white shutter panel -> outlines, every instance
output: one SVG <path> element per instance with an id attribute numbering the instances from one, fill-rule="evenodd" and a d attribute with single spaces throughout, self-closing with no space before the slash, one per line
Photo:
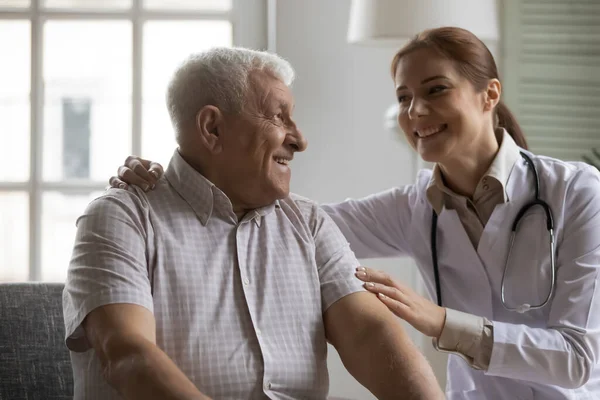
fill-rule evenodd
<path id="1" fill-rule="evenodd" d="M 600 159 L 592 154 L 592 148 L 600 148 L 600 0 L 504 0 L 503 42 L 503 83 L 506 103 L 517 117 L 533 152 L 566 160 L 581 160 L 587 157 L 600 165 Z"/>

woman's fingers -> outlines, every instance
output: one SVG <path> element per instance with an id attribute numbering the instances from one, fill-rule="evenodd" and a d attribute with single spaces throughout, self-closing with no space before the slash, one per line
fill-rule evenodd
<path id="1" fill-rule="evenodd" d="M 372 282 L 367 282 L 363 285 L 367 290 L 377 295 L 380 300 L 393 312 L 399 317 L 412 324 L 410 319 L 411 301 L 410 297 L 397 288 L 384 285 Z"/>
<path id="2" fill-rule="evenodd" d="M 137 156 L 131 155 L 125 159 L 124 165 L 132 170 L 134 166 L 134 163 L 140 163 L 147 169 L 149 169 L 150 165 L 150 161 L 148 160 L 143 159 Z"/>
<path id="3" fill-rule="evenodd" d="M 411 317 L 412 317 L 412 311 L 410 307 L 400 301 L 394 299 L 382 293 L 378 293 L 377 296 L 388 308 L 391 311 L 397 316 L 402 319 L 414 326 L 414 322 Z"/>
<path id="4" fill-rule="evenodd" d="M 144 165 L 140 160 L 133 160 L 130 164 L 129 168 L 137 175 L 148 182 L 148 184 L 153 185 L 157 180 L 155 176 L 149 172 L 149 164 Z"/>
<path id="5" fill-rule="evenodd" d="M 146 160 L 136 156 L 128 156 L 125 161 L 124 166 L 132 170 L 136 174 L 140 177 L 147 181 L 150 185 L 154 184 L 159 179 L 156 175 L 150 173 L 150 169 L 154 166 L 154 170 L 157 170 L 156 165 L 158 163 L 151 162 L 150 160 Z M 162 171 L 162 167 L 160 167 L 159 171 Z"/>
<path id="6" fill-rule="evenodd" d="M 157 182 L 164 174 L 164 170 L 161 164 L 135 156 L 130 156 L 125 159 L 124 167 L 127 167 L 123 171 L 124 173 L 128 169 L 133 171 L 137 175 L 144 180 L 151 186 Z M 121 175 L 121 179 L 126 178 L 128 177 Z"/>
<path id="7" fill-rule="evenodd" d="M 121 166 L 118 170 L 118 176 L 120 180 L 127 184 L 132 185 L 136 185 L 140 187 L 144 190 L 149 190 L 155 184 L 149 180 L 149 177 L 143 177 L 138 174 L 131 169 L 126 166 Z M 146 175 L 149 175 L 148 171 L 145 169 Z"/>
<path id="8" fill-rule="evenodd" d="M 128 187 L 128 185 L 117 177 L 118 176 L 113 176 L 109 179 L 109 183 L 110 187 L 115 188 L 127 189 Z"/>
<path id="9" fill-rule="evenodd" d="M 361 266 L 357 268 L 355 274 L 358 278 L 364 282 L 370 282 L 379 283 L 384 285 L 393 287 L 397 287 L 397 282 L 393 279 L 387 274 L 381 271 L 376 270 Z"/>
<path id="10" fill-rule="evenodd" d="M 164 173 L 163 169 L 161 165 L 161 164 L 154 162 L 150 162 L 149 165 L 149 171 L 157 180 L 161 178 Z"/>
<path id="11" fill-rule="evenodd" d="M 118 176 L 110 178 L 109 182 L 112 187 L 117 187 L 125 189 L 130 185 L 135 185 L 140 187 L 145 191 L 153 189 L 157 181 L 161 178 L 164 173 L 162 166 L 158 163 L 135 156 L 130 156 L 126 158 L 124 165 L 120 166 L 118 170 Z"/>
<path id="12" fill-rule="evenodd" d="M 376 271 L 361 267 L 356 274 L 361 280 L 365 281 L 364 286 L 366 290 L 377 295 L 380 300 L 397 316 L 403 319 L 425 335 L 433 337 L 439 337 L 443 328 L 445 321 L 445 310 L 419 294 L 406 285 L 392 279 L 386 274 L 380 271 Z"/>
<path id="13" fill-rule="evenodd" d="M 382 294 L 394 300 L 406 303 L 408 299 L 406 295 L 400 290 L 394 287 L 388 286 L 373 282 L 365 282 L 364 287 L 369 291 L 376 294 Z"/>

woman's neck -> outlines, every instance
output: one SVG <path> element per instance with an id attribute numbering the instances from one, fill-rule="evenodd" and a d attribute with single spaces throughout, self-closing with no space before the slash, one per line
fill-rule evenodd
<path id="1" fill-rule="evenodd" d="M 500 146 L 495 134 L 490 135 L 486 134 L 484 140 L 468 148 L 457 157 L 438 163 L 445 185 L 454 192 L 460 195 L 472 198 L 479 182 L 489 168 L 497 154 Z"/>

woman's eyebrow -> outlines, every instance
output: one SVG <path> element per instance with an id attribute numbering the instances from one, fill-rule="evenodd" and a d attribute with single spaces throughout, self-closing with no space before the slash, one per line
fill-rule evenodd
<path id="1" fill-rule="evenodd" d="M 437 79 L 442 79 L 449 80 L 449 78 L 443 75 L 433 75 L 435 76 L 428 77 L 421 81 L 421 85 Z M 396 88 L 397 91 L 403 90 L 408 88 L 404 85 L 401 85 Z"/>

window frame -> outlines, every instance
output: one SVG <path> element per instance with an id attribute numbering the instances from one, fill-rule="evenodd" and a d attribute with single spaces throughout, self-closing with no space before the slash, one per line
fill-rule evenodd
<path id="1" fill-rule="evenodd" d="M 123 20 L 130 21 L 132 26 L 132 104 L 130 149 L 132 154 L 141 154 L 142 144 L 142 91 L 143 29 L 146 21 L 187 21 L 228 20 L 232 27 L 233 45 L 263 50 L 268 47 L 267 16 L 267 0 L 232 0 L 231 9 L 226 11 L 188 10 L 151 10 L 143 8 L 143 0 L 132 0 L 132 6 L 128 9 L 89 9 L 82 10 L 63 8 L 45 8 L 41 6 L 42 0 L 31 0 L 28 8 L 0 8 L 0 20 L 29 20 L 31 32 L 30 111 L 30 143 L 29 154 L 30 171 L 28 180 L 19 182 L 0 181 L 0 193 L 26 192 L 29 196 L 28 218 L 29 224 L 29 260 L 28 281 L 42 281 L 42 202 L 44 192 L 58 192 L 62 194 L 88 194 L 94 191 L 103 191 L 107 185 L 108 179 L 103 182 L 88 180 L 78 180 L 44 181 L 42 176 L 43 160 L 44 98 L 43 55 L 44 23 L 50 20 L 68 20 L 75 21 L 98 20 Z"/>

